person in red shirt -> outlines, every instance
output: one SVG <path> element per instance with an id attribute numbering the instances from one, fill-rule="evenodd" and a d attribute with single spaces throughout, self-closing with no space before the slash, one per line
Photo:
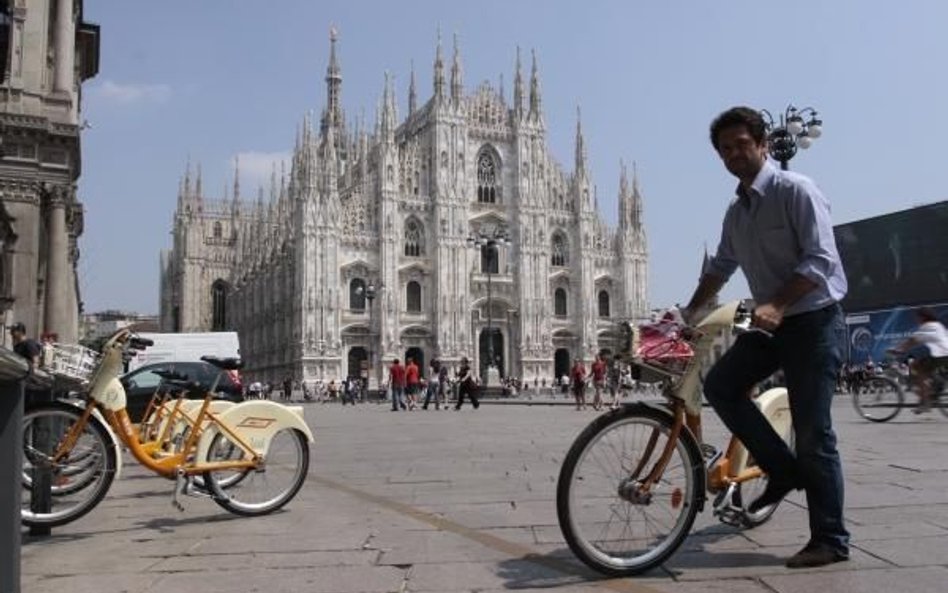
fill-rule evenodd
<path id="1" fill-rule="evenodd" d="M 585 399 L 586 379 L 586 369 L 581 359 L 577 358 L 570 372 L 573 391 L 577 410 L 585 409 L 586 405 Z"/>
<path id="2" fill-rule="evenodd" d="M 405 367 L 400 364 L 400 360 L 395 358 L 389 370 L 390 387 L 392 395 L 392 411 L 398 411 L 399 407 L 404 410 L 406 407 L 404 402 L 404 398 L 406 375 Z"/>
<path id="3" fill-rule="evenodd" d="M 606 362 L 600 353 L 596 357 L 591 367 L 591 371 L 594 388 L 594 399 L 593 406 L 594 410 L 600 410 L 602 406 L 602 391 L 605 387 L 605 383 L 607 368 Z"/>
<path id="4" fill-rule="evenodd" d="M 408 410 L 415 410 L 417 403 L 417 396 L 420 385 L 420 370 L 413 358 L 408 358 L 406 363 L 407 365 L 405 370 L 406 390 L 408 405 Z"/>

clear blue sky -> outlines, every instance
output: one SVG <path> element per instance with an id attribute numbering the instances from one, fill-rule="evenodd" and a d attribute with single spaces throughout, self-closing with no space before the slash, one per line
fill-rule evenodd
<path id="1" fill-rule="evenodd" d="M 178 184 L 188 158 L 203 165 L 205 192 L 218 197 L 231 182 L 233 156 L 241 154 L 244 196 L 267 174 L 269 160 L 292 149 L 296 126 L 307 110 L 320 111 L 324 104 L 329 27 L 338 27 L 344 107 L 351 119 L 364 110 L 371 125 L 387 69 L 396 78 L 401 116 L 405 116 L 410 63 L 415 62 L 420 104 L 430 96 L 437 28 L 441 26 L 449 59 L 453 32 L 459 35 L 466 89 L 503 77 L 509 101 L 516 47 L 537 50 L 550 149 L 567 170 L 572 170 L 577 103 L 581 106 L 589 160 L 606 220 L 615 222 L 620 159 L 637 162 L 649 240 L 651 305 L 663 306 L 687 299 L 694 287 L 704 247 L 715 248 L 722 215 L 734 185 L 706 139 L 709 122 L 719 111 L 738 103 L 780 112 L 790 103 L 818 108 L 824 122 L 824 136 L 790 166 L 815 178 L 833 203 L 835 222 L 846 222 L 945 199 L 941 182 L 948 115 L 948 84 L 940 68 L 948 52 L 948 3 L 943 1 L 861 2 L 857 0 L 774 2 L 684 0 L 660 2 L 600 1 L 364 1 L 85 0 L 85 19 L 102 25 L 101 72 L 84 87 L 84 117 L 93 125 L 83 133 L 83 170 L 79 193 L 87 211 L 80 266 L 82 296 L 88 312 L 111 308 L 157 313 L 159 249 L 168 247 Z M 745 296 L 746 285 L 735 277 L 725 296 Z"/>

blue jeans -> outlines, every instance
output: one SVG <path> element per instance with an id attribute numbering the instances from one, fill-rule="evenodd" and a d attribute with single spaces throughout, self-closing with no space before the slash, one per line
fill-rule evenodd
<path id="1" fill-rule="evenodd" d="M 824 543 L 842 551 L 848 550 L 849 534 L 844 525 L 843 512 L 844 488 L 842 470 L 831 419 L 831 408 L 837 373 L 841 363 L 841 334 L 845 331 L 842 312 L 838 304 L 786 318 L 770 338 L 756 331 L 742 335 L 709 372 L 704 385 L 705 395 L 728 429 L 740 439 L 771 479 L 801 485 L 805 488 L 812 542 Z M 753 386 L 779 369 L 783 369 L 787 385 L 795 438 L 795 454 L 783 441 L 747 395 Z"/>
<path id="2" fill-rule="evenodd" d="M 391 386 L 392 400 L 392 409 L 397 411 L 400 407 L 404 409 L 405 407 L 404 398 L 404 394 L 405 388 L 403 387 Z"/>

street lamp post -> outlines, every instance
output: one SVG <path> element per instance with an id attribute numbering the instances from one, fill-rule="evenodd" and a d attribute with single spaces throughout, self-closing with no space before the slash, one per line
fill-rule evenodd
<path id="1" fill-rule="evenodd" d="M 767 137 L 769 145 L 769 153 L 775 160 L 779 161 L 783 170 L 788 170 L 788 163 L 797 152 L 797 148 L 808 149 L 814 141 L 822 135 L 822 122 L 818 117 L 818 112 L 811 107 L 799 109 L 790 104 L 783 114 L 779 114 L 779 119 L 775 119 L 769 111 L 761 109 L 761 114 L 765 117 L 767 128 Z"/>
<path id="2" fill-rule="evenodd" d="M 371 368 L 366 377 L 366 390 L 368 393 L 369 385 L 369 378 L 373 372 L 377 372 L 377 389 L 381 382 L 381 377 L 376 367 L 381 365 L 375 362 L 375 340 L 373 310 L 374 312 L 373 302 L 383 285 L 376 286 L 375 282 L 370 280 L 365 287 L 358 287 L 357 292 L 363 294 L 368 303 L 369 319 L 369 364 Z"/>
<path id="3" fill-rule="evenodd" d="M 488 284 L 487 307 L 488 362 L 486 370 L 489 379 L 491 368 L 495 367 L 494 339 L 492 321 L 492 283 L 493 265 L 499 262 L 497 250 L 498 246 L 511 244 L 506 230 L 499 227 L 490 230 L 480 230 L 471 233 L 467 240 L 469 245 L 482 255 L 481 261 L 486 264 L 486 272 Z"/>

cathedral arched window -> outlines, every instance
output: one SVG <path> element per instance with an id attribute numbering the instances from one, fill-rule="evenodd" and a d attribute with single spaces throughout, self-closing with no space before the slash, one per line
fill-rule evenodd
<path id="1" fill-rule="evenodd" d="M 360 278 L 355 278 L 350 281 L 349 288 L 349 309 L 356 311 L 364 311 L 366 307 L 365 286 L 365 281 Z"/>
<path id="2" fill-rule="evenodd" d="M 563 267 L 567 265 L 568 261 L 568 250 L 566 240 L 561 233 L 553 234 L 551 248 L 551 265 L 557 267 Z"/>
<path id="3" fill-rule="evenodd" d="M 567 316 L 567 294 L 565 289 L 561 288 L 557 288 L 554 293 L 554 316 L 563 317 Z"/>
<path id="4" fill-rule="evenodd" d="M 410 257 L 418 257 L 423 256 L 425 252 L 424 245 L 424 228 L 418 220 L 411 218 L 405 223 L 405 232 L 404 255 Z"/>
<path id="5" fill-rule="evenodd" d="M 610 294 L 605 290 L 601 290 L 598 295 L 598 316 L 601 318 L 610 318 Z"/>
<path id="6" fill-rule="evenodd" d="M 499 178 L 499 166 L 491 151 L 485 148 L 478 155 L 476 163 L 477 171 L 477 201 L 480 203 L 497 203 L 499 194 L 498 185 Z"/>
<path id="7" fill-rule="evenodd" d="M 481 256 L 481 272 L 487 274 L 487 273 L 494 274 L 499 273 L 499 253 L 496 245 L 482 246 L 480 250 Z"/>
<path id="8" fill-rule="evenodd" d="M 220 222 L 215 222 L 213 226 L 213 237 L 216 239 L 222 239 L 222 226 Z"/>
<path id="9" fill-rule="evenodd" d="M 408 312 L 416 313 L 420 313 L 422 309 L 422 304 L 421 285 L 416 281 L 409 281 L 406 286 L 406 308 Z"/>
<path id="10" fill-rule="evenodd" d="M 212 304 L 212 318 L 211 331 L 224 331 L 226 328 L 227 287 L 226 283 L 223 280 L 219 279 L 213 283 L 211 288 Z"/>

